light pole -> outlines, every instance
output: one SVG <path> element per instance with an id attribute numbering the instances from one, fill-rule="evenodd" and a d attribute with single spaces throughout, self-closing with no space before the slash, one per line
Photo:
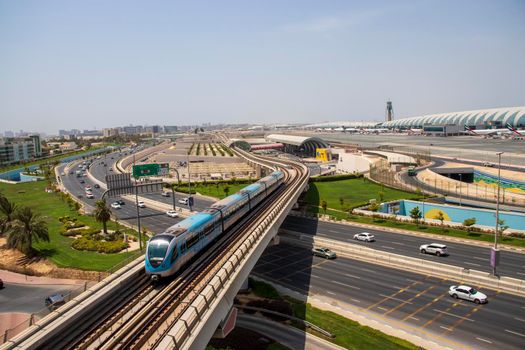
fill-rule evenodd
<path id="1" fill-rule="evenodd" d="M 500 196 L 500 191 L 501 179 L 500 175 L 501 167 L 501 155 L 505 152 L 497 152 L 498 160 L 498 174 L 497 197 L 496 214 L 495 218 L 496 220 L 495 227 L 494 242 L 494 246 L 491 251 L 491 265 L 493 269 L 493 275 L 496 276 L 496 268 L 499 263 L 499 251 L 497 247 L 497 242 L 499 230 L 499 218 Z"/>

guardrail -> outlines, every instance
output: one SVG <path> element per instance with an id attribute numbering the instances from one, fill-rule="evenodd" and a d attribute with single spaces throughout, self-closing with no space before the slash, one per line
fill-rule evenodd
<path id="1" fill-rule="evenodd" d="M 395 268 L 438 277 L 479 285 L 488 288 L 499 290 L 520 296 L 525 296 L 525 280 L 518 279 L 507 277 L 494 277 L 489 273 L 451 265 L 429 261 L 424 259 L 414 258 L 377 250 L 370 248 L 328 239 L 302 234 L 287 230 L 282 229 L 279 231 L 286 234 L 280 236 L 282 241 L 298 245 L 309 248 L 316 246 L 323 246 L 331 249 L 339 255 L 384 266 L 389 266 Z"/>

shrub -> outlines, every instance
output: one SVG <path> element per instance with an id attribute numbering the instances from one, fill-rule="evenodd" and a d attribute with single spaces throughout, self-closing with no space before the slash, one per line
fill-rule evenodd
<path id="1" fill-rule="evenodd" d="M 359 178 L 363 176 L 360 174 L 345 174 L 343 175 L 334 175 L 326 176 L 311 178 L 310 177 L 309 182 L 323 182 L 334 181 L 350 179 Z"/>
<path id="2" fill-rule="evenodd" d="M 249 285 L 252 289 L 254 293 L 258 296 L 271 299 L 277 299 L 279 298 L 279 294 L 275 288 L 271 285 L 266 283 L 255 280 L 256 279 L 249 278 Z"/>
<path id="3" fill-rule="evenodd" d="M 124 241 L 113 241 L 107 242 L 109 241 L 95 240 L 89 239 L 85 237 L 81 237 L 73 242 L 72 245 L 73 248 L 79 250 L 96 251 L 100 253 L 104 253 L 108 254 L 113 253 L 117 253 L 125 249 L 126 249 L 127 245 Z"/>

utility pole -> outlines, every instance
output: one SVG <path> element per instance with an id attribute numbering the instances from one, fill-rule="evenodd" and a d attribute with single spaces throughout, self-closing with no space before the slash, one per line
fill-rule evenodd
<path id="1" fill-rule="evenodd" d="M 499 232 L 499 216 L 500 198 L 500 194 L 501 178 L 500 174 L 501 170 L 501 155 L 505 152 L 498 152 L 498 174 L 497 197 L 497 201 L 495 218 L 496 220 L 495 227 L 494 242 L 494 246 L 491 250 L 491 257 L 490 262 L 493 269 L 493 275 L 496 276 L 496 269 L 499 262 L 499 251 L 497 245 L 498 236 Z"/>

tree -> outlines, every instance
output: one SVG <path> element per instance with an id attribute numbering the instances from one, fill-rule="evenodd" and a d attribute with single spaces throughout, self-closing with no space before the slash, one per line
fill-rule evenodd
<path id="1" fill-rule="evenodd" d="M 507 225 L 505 225 L 505 221 L 501 219 L 499 219 L 498 222 L 498 234 L 501 235 L 502 235 L 504 231 L 508 229 L 510 227 Z"/>
<path id="2" fill-rule="evenodd" d="M 340 197 L 339 200 L 339 201 L 341 208 L 343 208 L 344 202 L 344 198 Z"/>
<path id="3" fill-rule="evenodd" d="M 418 224 L 420 219 L 421 219 L 422 215 L 422 214 L 418 206 L 417 206 L 410 210 L 410 217 L 414 220 L 416 224 Z"/>
<path id="4" fill-rule="evenodd" d="M 223 190 L 225 194 L 226 198 L 227 197 L 230 190 L 229 186 L 225 185 L 227 186 L 224 186 Z"/>
<path id="5" fill-rule="evenodd" d="M 11 202 L 1 193 L 0 194 L 0 213 L 1 213 L 5 216 L 0 223 L 0 233 L 5 233 L 9 225 L 13 220 L 15 213 L 17 209 L 17 205 L 16 204 Z"/>
<path id="6" fill-rule="evenodd" d="M 94 216 L 97 222 L 101 222 L 103 225 L 103 230 L 104 234 L 107 234 L 107 222 L 110 220 L 111 216 L 111 212 L 109 208 L 108 209 L 107 204 L 105 200 L 98 200 L 96 203 L 96 207 L 94 212 Z"/>
<path id="7" fill-rule="evenodd" d="M 444 213 L 442 211 L 438 211 L 438 212 L 434 217 L 434 219 L 439 220 L 441 224 L 442 226 L 443 224 L 444 218 L 445 220 Z"/>
<path id="8" fill-rule="evenodd" d="M 384 198 L 384 194 L 385 196 L 384 192 L 381 191 L 380 193 L 379 191 L 378 195 L 381 203 L 382 201 L 383 203 Z"/>
<path id="9" fill-rule="evenodd" d="M 322 208 L 325 214 L 326 214 L 327 206 L 327 202 L 324 200 L 322 200 L 321 205 Z"/>
<path id="10" fill-rule="evenodd" d="M 471 232 L 471 226 L 475 224 L 476 224 L 476 218 L 472 217 L 474 218 L 468 218 L 464 220 L 463 225 L 464 226 L 466 227 L 467 231 Z"/>
<path id="11" fill-rule="evenodd" d="M 8 247 L 17 249 L 27 255 L 32 255 L 33 251 L 32 244 L 35 242 L 44 241 L 49 242 L 49 237 L 47 224 L 42 217 L 32 211 L 31 208 L 23 207 L 16 211 L 13 222 L 9 229 L 9 233 L 7 241 Z"/>
<path id="12" fill-rule="evenodd" d="M 380 206 L 378 203 L 374 202 L 373 202 L 369 204 L 368 209 L 369 211 L 376 212 L 379 210 Z"/>

